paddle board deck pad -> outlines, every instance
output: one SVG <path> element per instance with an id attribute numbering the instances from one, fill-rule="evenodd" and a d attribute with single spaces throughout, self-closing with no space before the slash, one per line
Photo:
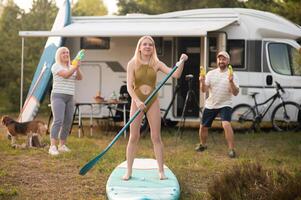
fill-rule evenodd
<path id="1" fill-rule="evenodd" d="M 180 187 L 177 179 L 173 172 L 169 168 L 164 165 L 164 169 L 167 179 L 163 180 L 159 180 L 158 169 L 158 165 L 156 160 L 152 159 L 134 159 L 132 177 L 127 181 L 122 180 L 127 168 L 127 162 L 125 161 L 116 167 L 111 174 L 107 182 L 106 188 L 107 196 L 109 200 L 174 200 L 179 199 L 180 195 Z"/>
<path id="2" fill-rule="evenodd" d="M 27 97 L 24 104 L 19 116 L 19 121 L 28 121 L 33 119 L 36 115 L 42 100 L 47 91 L 48 86 L 52 76 L 51 72 L 51 68 L 55 60 L 55 55 L 56 51 L 62 44 L 62 37 L 49 37 L 44 48 L 43 52 L 38 65 L 35 72 Z M 65 0 L 59 10 L 51 30 L 54 31 L 59 30 L 64 27 L 71 23 L 71 9 L 69 0 Z"/>

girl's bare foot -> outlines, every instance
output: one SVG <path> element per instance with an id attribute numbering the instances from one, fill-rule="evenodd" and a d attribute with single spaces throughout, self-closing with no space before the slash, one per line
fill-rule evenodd
<path id="1" fill-rule="evenodd" d="M 164 173 L 165 172 L 159 172 L 159 179 L 162 180 L 167 179 L 167 178 Z"/>
<path id="2" fill-rule="evenodd" d="M 126 174 L 121 178 L 125 181 L 129 181 L 127 180 L 131 179 L 131 175 L 127 174 Z"/>

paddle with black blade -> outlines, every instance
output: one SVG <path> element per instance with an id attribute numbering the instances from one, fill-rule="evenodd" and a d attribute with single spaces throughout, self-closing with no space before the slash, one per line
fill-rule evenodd
<path id="1" fill-rule="evenodd" d="M 105 153 L 109 150 L 122 134 L 129 126 L 139 114 L 141 111 L 142 110 L 137 110 L 135 113 L 129 120 L 125 125 L 114 138 L 111 142 L 101 153 L 91 160 L 84 166 L 81 168 L 79 173 L 80 175 L 84 175 L 101 159 Z M 155 89 L 148 97 L 145 101 L 144 103 L 146 106 L 155 95 L 159 90 L 172 75 L 177 69 L 181 63 L 182 64 L 184 61 L 184 59 L 182 59 L 173 67 L 172 71 L 170 71 L 162 81 L 161 83 L 157 85 Z"/>

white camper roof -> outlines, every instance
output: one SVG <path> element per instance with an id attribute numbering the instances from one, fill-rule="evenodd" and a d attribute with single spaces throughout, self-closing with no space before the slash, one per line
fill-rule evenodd
<path id="1" fill-rule="evenodd" d="M 140 36 L 144 35 L 161 36 L 202 36 L 207 35 L 207 32 L 219 30 L 232 24 L 240 25 L 244 25 L 244 30 L 248 29 L 249 35 L 263 35 L 268 37 L 275 36 L 296 39 L 301 37 L 301 28 L 289 21 L 277 15 L 271 13 L 249 9 L 235 8 L 217 8 L 213 9 L 203 9 L 187 10 L 161 14 L 156 15 L 134 14 L 123 16 L 73 17 L 71 24 L 59 30 L 53 31 L 20 31 L 20 36 L 25 37 L 57 36 L 68 37 L 95 36 L 109 36 L 113 37 L 124 36 Z"/>

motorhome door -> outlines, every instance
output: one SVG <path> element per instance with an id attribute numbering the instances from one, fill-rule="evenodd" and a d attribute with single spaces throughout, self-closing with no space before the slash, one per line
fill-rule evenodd
<path id="1" fill-rule="evenodd" d="M 264 41 L 263 50 L 264 57 L 263 62 L 263 67 L 266 72 L 265 78 L 265 82 L 266 86 L 274 86 L 275 81 L 279 82 L 283 88 L 287 91 L 286 98 L 289 100 L 295 101 L 301 103 L 301 56 L 299 50 L 300 46 L 297 42 L 293 40 L 281 39 L 268 39 Z"/>
<path id="2" fill-rule="evenodd" d="M 176 39 L 176 43 L 177 55 L 178 59 L 182 53 L 186 53 L 188 55 L 189 59 L 185 62 L 185 66 L 183 70 L 182 76 L 178 79 L 176 87 L 179 87 L 176 98 L 176 104 L 174 112 L 176 118 L 181 118 L 186 98 L 189 94 L 189 98 L 186 104 L 185 113 L 185 117 L 194 118 L 199 118 L 199 77 L 200 55 L 200 37 L 180 37 Z"/>

